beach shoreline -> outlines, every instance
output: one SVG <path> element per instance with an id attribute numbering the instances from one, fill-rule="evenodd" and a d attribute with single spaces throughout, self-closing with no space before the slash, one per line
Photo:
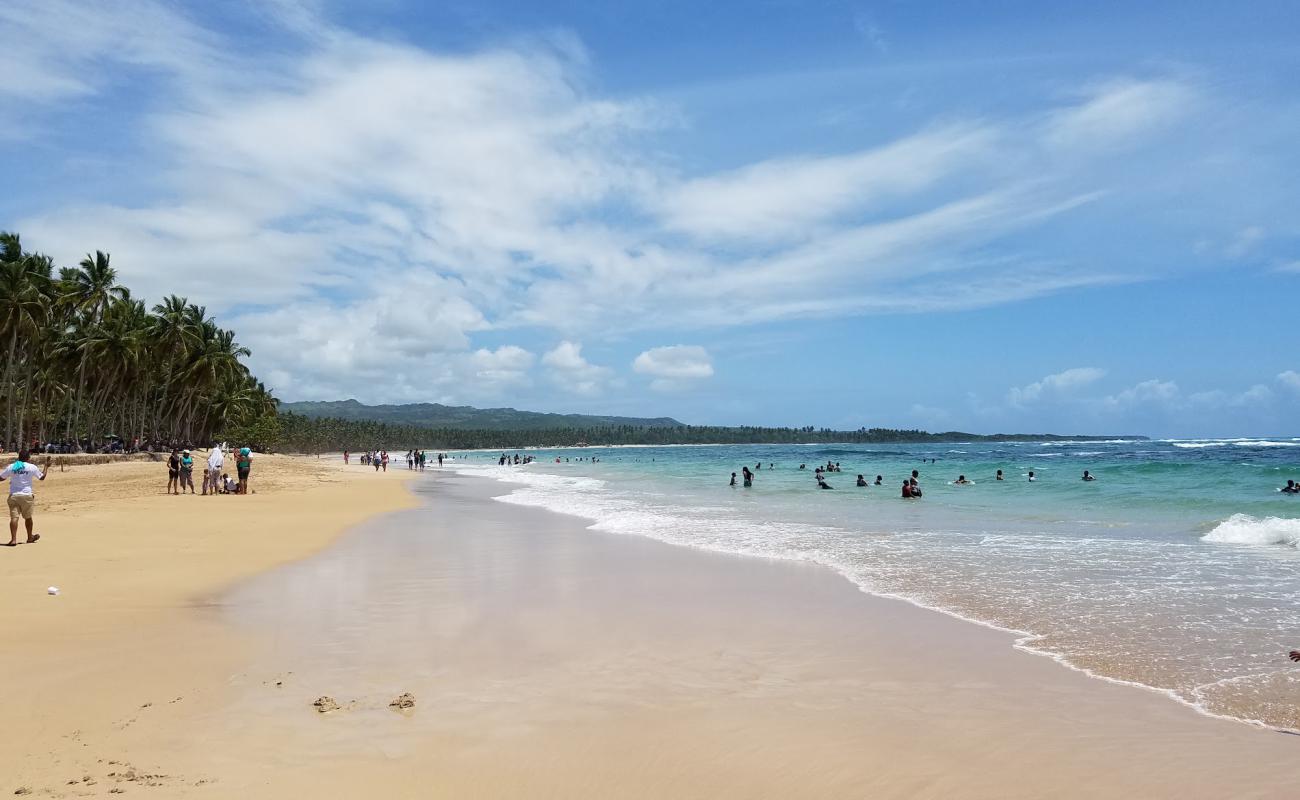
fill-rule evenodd
<path id="1" fill-rule="evenodd" d="M 1099 681 L 1014 649 L 1014 636 L 892 599 L 869 595 L 823 566 L 704 552 L 643 537 L 591 531 L 581 518 L 496 501 L 505 485 L 446 472 L 379 482 L 371 471 L 322 465 L 323 488 L 302 491 L 291 513 L 302 516 L 330 496 L 359 518 L 299 545 L 300 553 L 198 592 L 177 608 L 148 609 L 130 631 L 101 623 L 101 634 L 26 639 L 39 678 L 25 719 L 6 704 L 7 730 L 36 730 L 31 751 L 0 756 L 0 774 L 18 774 L 22 786 L 56 792 L 75 779 L 76 794 L 95 796 L 128 782 L 163 787 L 165 796 L 308 796 L 937 797 L 1289 796 L 1296 738 L 1209 718 L 1149 692 Z M 98 659 L 96 680 L 58 665 L 89 657 Z M 341 711 L 319 715 L 310 703 L 325 693 L 340 701 Z M 415 694 L 415 708 L 395 714 L 387 703 L 403 691 Z"/>

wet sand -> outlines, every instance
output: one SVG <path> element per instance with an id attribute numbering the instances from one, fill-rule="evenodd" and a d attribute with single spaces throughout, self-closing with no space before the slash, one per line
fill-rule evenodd
<path id="1" fill-rule="evenodd" d="M 507 487 L 471 478 L 444 477 L 412 484 L 427 506 L 373 522 L 319 556 L 252 580 L 224 598 L 220 617 L 266 642 L 233 704 L 213 719 L 212 729 L 250 738 L 254 751 L 276 750 L 282 767 L 270 785 L 354 797 L 380 786 L 389 796 L 508 797 L 1294 797 L 1300 738 L 1207 718 L 1150 692 L 1096 681 L 1010 647 L 1011 637 L 898 602 L 865 595 L 837 576 L 816 566 L 714 555 L 638 538 L 587 531 L 581 520 L 489 500 Z M 320 694 L 334 697 L 345 709 L 321 716 L 306 705 Z M 387 703 L 405 691 L 418 700 L 408 714 L 394 714 Z"/>
<path id="2" fill-rule="evenodd" d="M 106 794 L 109 786 L 145 787 L 159 773 L 155 796 L 178 797 L 771 797 L 1294 797 L 1300 737 L 1207 718 L 1150 692 L 1100 682 L 1011 648 L 1011 637 L 899 602 L 866 596 L 838 576 L 816 566 L 715 555 L 638 538 L 587 531 L 582 520 L 492 501 L 508 488 L 478 479 L 429 474 L 409 483 L 423 506 L 370 519 L 316 555 L 264 572 L 175 615 L 143 616 L 114 641 L 83 643 L 64 651 L 108 660 L 69 668 L 98 687 L 44 677 L 25 722 L 51 754 L 0 758 L 0 775 L 17 766 L 32 789 L 70 796 Z M 327 694 L 341 709 L 320 714 L 311 703 Z M 396 710 L 388 705 L 403 692 L 414 696 L 414 707 Z M 5 652 L 7 675 L 22 675 L 21 663 Z M 96 783 L 64 784 L 85 768 Z M 122 764 L 128 761 L 137 780 L 121 783 Z"/>

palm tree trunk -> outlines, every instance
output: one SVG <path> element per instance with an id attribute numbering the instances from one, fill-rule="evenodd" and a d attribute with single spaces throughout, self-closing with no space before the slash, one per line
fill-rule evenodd
<path id="1" fill-rule="evenodd" d="M 8 357 L 4 380 L 4 388 L 6 403 L 6 417 L 5 446 L 11 441 L 13 430 L 14 393 L 11 379 L 15 364 L 18 335 L 18 321 L 15 317 L 13 321 L 13 330 L 11 334 Z"/>
<path id="2" fill-rule="evenodd" d="M 18 435 L 20 441 L 25 441 L 28 430 L 26 423 L 30 406 L 30 401 L 34 393 L 33 386 L 35 371 L 33 365 L 28 364 L 28 374 L 24 383 L 23 397 L 21 413 L 18 418 Z"/>
<path id="3" fill-rule="evenodd" d="M 76 452 L 80 452 L 80 441 L 79 437 L 74 438 L 80 414 L 85 386 L 85 372 L 87 357 L 83 356 L 78 371 L 78 386 L 68 426 L 68 439 L 72 441 Z"/>

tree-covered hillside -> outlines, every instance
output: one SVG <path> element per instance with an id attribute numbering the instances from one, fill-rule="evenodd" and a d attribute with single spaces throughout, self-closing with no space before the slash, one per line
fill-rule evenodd
<path id="1" fill-rule="evenodd" d="M 652 428 L 678 427 L 683 424 L 669 417 L 647 418 L 528 412 L 509 408 L 480 409 L 468 406 L 449 406 L 433 403 L 367 406 L 353 399 L 338 401 L 281 403 L 280 411 L 313 418 L 333 418 L 345 420 L 363 420 L 428 428 L 469 429 L 504 431 L 625 426 Z"/>

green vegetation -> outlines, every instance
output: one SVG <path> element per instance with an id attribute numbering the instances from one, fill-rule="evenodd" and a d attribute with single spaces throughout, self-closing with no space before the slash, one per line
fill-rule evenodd
<path id="1" fill-rule="evenodd" d="M 366 406 L 355 400 L 282 403 L 279 411 L 314 418 L 333 418 L 356 421 L 361 420 L 387 423 L 391 425 L 441 429 L 503 431 L 528 431 L 546 429 L 623 427 L 628 426 L 651 428 L 681 427 L 682 423 L 667 417 L 650 419 L 576 414 L 561 414 L 521 411 L 511 408 L 480 409 L 467 406 L 449 406 L 425 403 L 415 404 Z"/>
<path id="2" fill-rule="evenodd" d="M 277 419 L 281 432 L 277 444 L 282 449 L 301 452 L 317 452 L 373 449 L 403 450 L 414 448 L 441 450 L 478 449 L 518 449 L 569 446 L 708 444 L 881 443 L 920 443 L 931 442 L 1092 440 L 1117 437 L 1099 437 L 1017 434 L 984 436 L 961 432 L 928 433 L 923 431 L 874 428 L 845 431 L 809 427 L 792 428 L 690 426 L 678 424 L 672 427 L 627 425 L 511 430 L 436 428 L 408 425 L 393 425 L 371 420 L 348 420 L 333 418 L 315 418 L 284 412 Z"/>
<path id="3" fill-rule="evenodd" d="M 219 328 L 203 309 L 174 294 L 149 309 L 119 283 L 107 253 L 88 255 L 78 267 L 55 270 L 51 257 L 23 250 L 17 234 L 0 233 L 0 342 L 5 354 L 0 399 L 4 421 L 4 443 L 12 448 L 18 443 L 61 441 L 72 447 L 98 449 L 114 436 L 127 440 L 203 443 L 230 429 L 255 426 L 256 421 L 275 418 L 275 400 L 240 361 L 250 353 L 235 341 L 233 332 Z"/>

